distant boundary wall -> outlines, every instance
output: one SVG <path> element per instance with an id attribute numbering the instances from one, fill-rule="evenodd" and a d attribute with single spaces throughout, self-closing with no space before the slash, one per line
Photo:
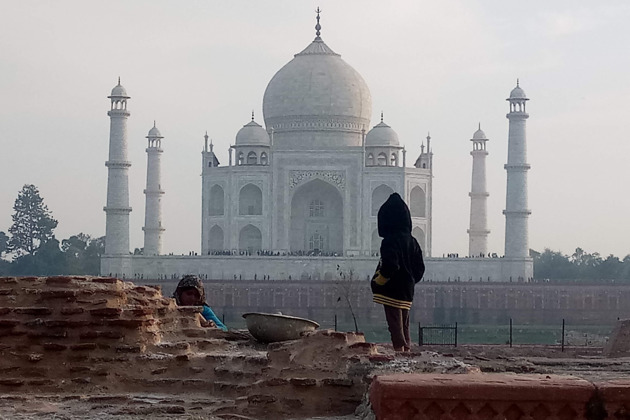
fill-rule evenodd
<path id="1" fill-rule="evenodd" d="M 567 323 L 577 325 L 612 325 L 620 318 L 630 318 L 630 285 L 606 284 L 502 283 L 474 282 L 421 282 L 416 287 L 416 293 L 412 310 L 412 321 L 426 324 L 455 322 L 474 324 L 507 323 L 511 317 L 515 324 L 531 324 L 535 325 L 560 324 L 564 318 Z M 226 319 L 237 319 L 242 313 L 255 311 L 268 312 L 280 312 L 331 323 L 336 314 L 340 322 L 349 323 L 352 319 L 346 300 L 347 296 L 357 316 L 363 320 L 383 320 L 382 306 L 373 303 L 368 281 L 333 281 L 295 280 L 289 281 L 267 280 L 247 280 L 227 281 L 206 279 L 204 282 L 209 303 L 218 314 L 225 314 Z M 177 280 L 144 279 L 135 283 L 161 284 L 165 295 L 170 295 L 177 284 Z"/>

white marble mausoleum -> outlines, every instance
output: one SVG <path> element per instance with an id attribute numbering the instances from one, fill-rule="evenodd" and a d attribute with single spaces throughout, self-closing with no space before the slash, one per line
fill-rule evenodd
<path id="1" fill-rule="evenodd" d="M 129 205 L 127 145 L 128 95 L 119 82 L 111 94 L 111 123 L 108 177 L 106 251 L 102 259 L 101 272 L 128 278 L 168 278 L 188 273 L 200 274 L 209 279 L 333 280 L 342 272 L 360 278 L 370 277 L 375 267 L 381 240 L 377 232 L 377 210 L 392 192 L 398 192 L 410 207 L 413 226 L 412 233 L 422 247 L 427 263 L 426 278 L 432 280 L 528 281 L 532 276 L 532 264 L 527 243 L 527 166 L 525 152 L 525 94 L 518 85 L 510 96 L 510 144 L 508 160 L 508 200 L 505 213 L 509 231 L 505 258 L 491 258 L 486 253 L 487 236 L 485 175 L 486 137 L 480 127 L 473 137 L 473 171 L 471 197 L 470 255 L 465 258 L 432 258 L 432 185 L 433 155 L 429 136 L 420 155 L 409 160 L 397 134 L 382 118 L 372 126 L 372 100 L 369 88 L 359 73 L 322 40 L 318 14 L 315 39 L 277 72 L 267 86 L 263 100 L 263 121 L 256 121 L 253 115 L 237 132 L 226 163 L 220 163 L 206 134 L 202 155 L 202 209 L 200 254 L 184 256 L 162 255 L 162 235 L 168 222 L 161 219 L 161 199 L 169 199 L 161 189 L 162 135 L 155 125 L 148 134 L 144 254 L 129 254 Z"/>

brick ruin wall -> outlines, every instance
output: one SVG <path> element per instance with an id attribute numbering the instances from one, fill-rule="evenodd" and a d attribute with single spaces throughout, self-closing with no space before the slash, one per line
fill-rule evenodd
<path id="1" fill-rule="evenodd" d="M 256 342 L 245 333 L 200 327 L 200 307 L 177 307 L 172 299 L 163 297 L 158 287 L 139 286 L 113 278 L 61 277 L 0 278 L 0 393 L 78 394 L 107 399 L 107 395 L 144 392 L 211 396 L 216 399 L 215 413 L 229 412 L 265 418 L 280 418 L 288 413 L 297 416 L 351 413 L 367 390 L 363 367 L 376 352 L 376 345 L 365 342 L 363 335 L 322 330 L 296 341 L 264 345 Z"/>

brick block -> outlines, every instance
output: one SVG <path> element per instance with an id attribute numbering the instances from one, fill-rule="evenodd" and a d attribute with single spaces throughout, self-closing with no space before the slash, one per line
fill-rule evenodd
<path id="1" fill-rule="evenodd" d="M 351 379 L 345 378 L 326 378 L 322 380 L 322 385 L 326 386 L 339 387 L 350 387 L 353 385 L 353 381 Z"/>
<path id="2" fill-rule="evenodd" d="M 111 277 L 96 277 L 92 279 L 92 282 L 96 283 L 107 284 L 120 284 L 122 283 L 119 279 Z"/>
<path id="3" fill-rule="evenodd" d="M 14 293 L 14 289 L 11 289 L 4 288 L 0 289 L 0 296 L 9 295 L 15 294 Z"/>
<path id="4" fill-rule="evenodd" d="M 63 276 L 54 276 L 46 278 L 45 283 L 52 286 L 67 285 L 72 282 L 72 278 L 71 277 Z"/>
<path id="5" fill-rule="evenodd" d="M 281 386 L 289 384 L 289 380 L 282 378 L 271 378 L 261 382 L 262 387 L 263 386 L 268 386 L 270 387 Z"/>
<path id="6" fill-rule="evenodd" d="M 113 320 L 108 320 L 103 324 L 110 327 L 120 327 L 130 329 L 136 329 L 152 325 L 156 322 L 152 319 L 111 319 Z"/>
<path id="7" fill-rule="evenodd" d="M 17 279 L 10 277 L 0 277 L 0 284 L 16 284 L 18 283 Z"/>
<path id="8" fill-rule="evenodd" d="M 39 316 L 44 316 L 52 314 L 52 312 L 50 308 L 46 307 L 18 307 L 13 309 L 14 314 L 32 315 Z"/>
<path id="9" fill-rule="evenodd" d="M 253 405 L 268 404 L 273 403 L 277 401 L 277 399 L 275 396 L 271 395 L 258 394 L 256 395 L 251 395 L 247 397 L 248 404 Z"/>
<path id="10" fill-rule="evenodd" d="M 43 343 L 42 346 L 46 351 L 55 351 L 55 352 L 59 351 L 63 351 L 67 349 L 69 347 L 66 345 L 56 343 L 48 342 L 47 343 Z"/>
<path id="11" fill-rule="evenodd" d="M 122 309 L 120 308 L 115 307 L 111 308 L 105 308 L 93 309 L 89 311 L 91 316 L 95 317 L 108 318 L 115 318 L 119 317 L 122 313 Z"/>
<path id="12" fill-rule="evenodd" d="M 503 418 L 549 420 L 558 419 L 586 420 L 586 407 L 595 390 L 594 385 L 584 380 L 570 376 L 544 375 L 469 374 L 453 375 L 426 374 L 394 374 L 378 376 L 373 380 L 370 390 L 370 399 L 374 412 L 378 420 L 399 419 L 408 419 L 428 420 L 447 418 L 455 420 L 473 418 L 486 419 Z"/>
<path id="13" fill-rule="evenodd" d="M 85 309 L 80 307 L 66 307 L 61 309 L 60 313 L 63 315 L 74 315 L 81 314 L 85 312 Z"/>
<path id="14" fill-rule="evenodd" d="M 34 339 L 45 338 L 51 338 L 60 339 L 68 337 L 68 332 L 65 330 L 44 330 L 42 331 L 31 331 L 27 332 L 27 336 Z"/>
<path id="15" fill-rule="evenodd" d="M 97 344 L 95 343 L 81 343 L 79 344 L 74 344 L 70 346 L 70 350 L 75 351 L 88 351 L 97 349 Z"/>
<path id="16" fill-rule="evenodd" d="M 67 300 L 76 298 L 79 293 L 75 290 L 42 290 L 39 292 L 40 300 L 48 300 L 65 299 Z"/>
<path id="17" fill-rule="evenodd" d="M 0 379 L 0 386 L 11 387 L 19 387 L 24 385 L 25 381 L 21 379 L 1 378 Z"/>
<path id="18" fill-rule="evenodd" d="M 12 328 L 20 324 L 20 321 L 16 320 L 7 319 L 4 319 L 0 320 L 0 328 Z"/>
<path id="19" fill-rule="evenodd" d="M 115 348 L 116 353 L 140 353 L 144 351 L 144 346 L 140 345 L 120 345 Z"/>
<path id="20" fill-rule="evenodd" d="M 2 307 L 0 307 L 0 316 L 6 315 L 12 311 L 12 308 Z"/>
<path id="21" fill-rule="evenodd" d="M 315 379 L 311 378 L 291 378 L 290 381 L 291 385 L 293 385 L 299 387 L 308 387 L 315 386 L 317 382 L 316 381 Z"/>

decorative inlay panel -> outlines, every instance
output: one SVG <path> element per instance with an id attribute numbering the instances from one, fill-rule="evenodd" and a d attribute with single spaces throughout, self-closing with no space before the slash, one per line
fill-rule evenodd
<path id="1" fill-rule="evenodd" d="M 345 172 L 336 170 L 291 170 L 289 173 L 289 188 L 292 189 L 304 183 L 313 179 L 321 179 L 332 184 L 342 191 L 345 190 L 346 179 L 345 178 Z"/>

